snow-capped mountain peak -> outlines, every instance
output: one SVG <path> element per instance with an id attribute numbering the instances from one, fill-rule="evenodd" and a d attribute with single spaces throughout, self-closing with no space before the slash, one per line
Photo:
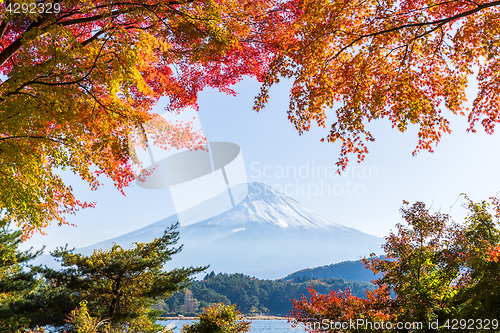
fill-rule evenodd
<path id="1" fill-rule="evenodd" d="M 241 184 L 248 187 L 248 195 L 241 203 L 224 213 L 197 223 L 180 227 L 180 243 L 184 245 L 182 252 L 176 255 L 169 264 L 171 268 L 189 265 L 202 266 L 208 264 L 217 272 L 238 272 L 264 278 L 280 278 L 296 270 L 348 260 L 357 260 L 361 256 L 367 255 L 380 249 L 381 239 L 327 220 L 312 212 L 291 198 L 262 183 Z M 125 248 L 136 242 L 149 242 L 155 238 L 161 236 L 164 230 L 179 220 L 176 214 L 127 234 L 79 249 L 80 253 L 89 254 L 95 249 L 108 249 L 115 243 Z M 188 213 L 195 216 L 204 210 L 208 210 L 221 199 L 216 197 L 195 207 Z M 52 260 L 46 256 L 40 260 Z M 233 187 L 232 191 L 239 190 Z"/>
<path id="2" fill-rule="evenodd" d="M 258 182 L 248 183 L 248 196 L 238 205 L 232 209 L 220 215 L 194 225 L 228 226 L 239 226 L 243 225 L 250 227 L 253 225 L 272 225 L 281 228 L 331 229 L 334 228 L 345 228 L 345 227 L 327 220 L 312 212 L 293 199 L 265 184 Z"/>

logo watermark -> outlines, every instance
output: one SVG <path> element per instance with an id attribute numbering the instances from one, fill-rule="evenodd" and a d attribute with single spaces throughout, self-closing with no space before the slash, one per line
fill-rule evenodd
<path id="1" fill-rule="evenodd" d="M 259 162 L 254 162 L 250 164 L 250 171 L 249 178 L 260 181 L 272 187 L 272 188 L 289 196 L 295 196 L 300 195 L 305 196 L 309 199 L 316 196 L 363 196 L 366 192 L 366 180 L 372 178 L 378 178 L 379 172 L 377 166 L 349 166 L 343 173 L 338 175 L 336 166 L 316 165 L 314 161 L 308 161 L 303 165 L 264 165 Z"/>
<path id="2" fill-rule="evenodd" d="M 449 319 L 441 322 L 438 320 L 424 323 L 420 321 L 407 322 L 373 321 L 366 319 L 349 319 L 349 321 L 336 321 L 325 318 L 320 321 L 312 321 L 304 323 L 305 328 L 310 331 L 315 331 L 319 330 L 326 331 L 357 330 L 361 331 L 366 330 L 370 331 L 377 330 L 385 331 L 390 330 L 400 331 L 403 330 L 411 331 L 430 330 L 446 329 L 447 330 L 469 330 L 473 331 L 478 330 L 497 330 L 499 326 L 499 319 Z M 292 324 L 295 328 L 299 323 L 295 320 L 291 320 Z"/>
<path id="3" fill-rule="evenodd" d="M 369 331 L 378 330 L 410 330 L 414 331 L 423 329 L 424 326 L 422 322 L 400 322 L 394 323 L 387 321 L 370 321 L 366 319 L 360 319 L 345 321 L 332 321 L 328 319 L 324 319 L 316 322 L 307 322 L 305 326 L 307 330 L 371 330 Z"/>
<path id="4" fill-rule="evenodd" d="M 377 166 L 366 166 L 360 165 L 348 166 L 342 174 L 338 175 L 336 166 L 316 165 L 314 161 L 306 161 L 306 163 L 300 166 L 292 165 L 285 166 L 279 165 L 272 166 L 270 165 L 264 165 L 260 162 L 253 162 L 249 165 L 252 173 L 248 177 L 257 179 L 258 178 L 277 179 L 290 178 L 313 179 L 331 179 L 354 178 L 359 179 L 374 178 L 378 178 L 379 172 Z"/>

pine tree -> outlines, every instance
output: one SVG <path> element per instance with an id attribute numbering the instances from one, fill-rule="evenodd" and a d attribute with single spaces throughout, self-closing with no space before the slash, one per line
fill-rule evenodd
<path id="1" fill-rule="evenodd" d="M 128 251 L 116 244 L 109 250 L 96 250 L 90 255 L 86 256 L 62 246 L 51 253 L 63 268 L 57 271 L 46 267 L 37 267 L 32 270 L 42 275 L 47 283 L 43 291 L 18 303 L 18 310 L 31 315 L 30 328 L 47 325 L 52 325 L 61 329 L 69 329 L 66 320 L 70 314 L 82 301 L 86 301 L 89 315 L 107 321 L 112 329 L 120 331 L 125 329 L 140 332 L 157 332 L 161 327 L 155 324 L 160 311 L 151 308 L 159 299 L 167 298 L 172 294 L 187 287 L 193 275 L 203 271 L 208 267 L 179 268 L 166 272 L 163 267 L 182 247 L 172 247 L 178 241 L 178 223 L 166 229 L 163 235 L 149 243 L 134 243 Z"/>
<path id="2" fill-rule="evenodd" d="M 20 251 L 18 247 L 21 241 L 22 231 L 13 231 L 9 229 L 9 222 L 0 227 L 0 332 L 12 332 L 22 326 L 28 320 L 25 316 L 17 314 L 12 308 L 11 304 L 23 299 L 27 295 L 33 292 L 38 285 L 39 282 L 31 271 L 25 271 L 26 264 L 40 254 L 44 250 L 42 249 L 33 253 L 31 249 L 24 251 Z"/>

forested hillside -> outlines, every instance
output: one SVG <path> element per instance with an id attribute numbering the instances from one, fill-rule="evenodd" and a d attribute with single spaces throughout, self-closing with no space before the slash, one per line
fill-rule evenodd
<path id="1" fill-rule="evenodd" d="M 300 270 L 285 277 L 284 280 L 289 281 L 304 277 L 320 279 L 329 278 L 344 279 L 350 281 L 359 281 L 370 282 L 382 276 L 380 274 L 376 275 L 371 271 L 363 266 L 360 260 L 357 261 L 346 261 L 334 264 Z"/>
<path id="2" fill-rule="evenodd" d="M 349 287 L 354 296 L 365 297 L 365 289 L 373 290 L 373 285 L 365 282 L 349 281 L 342 279 L 318 279 L 302 278 L 297 281 L 269 280 L 261 280 L 241 274 L 220 274 L 216 275 L 212 272 L 201 281 L 194 281 L 187 291 L 180 292 L 154 306 L 162 311 L 164 316 L 173 315 L 192 315 L 201 311 L 201 309 L 214 303 L 220 302 L 226 304 L 236 304 L 236 308 L 244 314 L 286 315 L 292 308 L 291 299 L 300 299 L 302 294 L 309 295 L 308 288 L 311 284 L 320 293 L 328 294 L 332 290 L 345 290 Z"/>

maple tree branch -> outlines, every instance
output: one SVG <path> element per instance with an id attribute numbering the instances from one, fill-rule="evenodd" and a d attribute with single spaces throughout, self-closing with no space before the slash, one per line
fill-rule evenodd
<path id="1" fill-rule="evenodd" d="M 17 52 L 18 52 L 23 45 L 22 40 L 22 39 L 26 33 L 34 28 L 36 28 L 40 26 L 42 22 L 42 20 L 38 20 L 40 21 L 33 21 L 28 27 L 17 39 L 4 49 L 3 50 L 0 54 L 0 67 L 2 67 L 5 63 L 8 60 Z"/>
<path id="2" fill-rule="evenodd" d="M 27 33 L 34 29 L 39 27 L 46 22 L 49 17 L 53 17 L 56 13 L 45 13 L 37 20 L 33 20 L 30 25 L 26 29 L 26 30 L 17 37 L 15 41 L 5 48 L 4 48 L 0 54 L 0 68 L 5 64 L 5 62 L 12 58 L 12 56 L 20 50 L 23 45 L 23 39 Z M 53 4 L 61 2 L 58 0 L 54 0 Z M 2 26 L 5 20 L 5 18 L 2 22 Z M 0 38 L 1 41 L 1 35 Z"/>
<path id="3" fill-rule="evenodd" d="M 86 17 L 75 19 L 63 21 L 60 21 L 59 25 L 65 26 L 69 26 L 78 24 L 83 23 L 87 23 L 94 22 L 100 20 L 104 18 L 115 17 L 119 15 L 128 13 L 132 12 L 138 8 L 133 8 L 135 9 L 129 9 L 117 10 L 113 11 L 110 13 L 106 13 L 95 15 L 90 17 Z"/>
<path id="4" fill-rule="evenodd" d="M 37 135 L 16 135 L 14 136 L 0 137 L 0 142 L 2 141 L 16 139 L 40 139 L 50 141 L 55 143 L 62 144 L 66 146 L 71 146 L 63 139 L 55 139 L 50 137 Z"/>
<path id="5" fill-rule="evenodd" d="M 171 6 L 171 2 L 168 6 L 171 10 L 173 13 L 177 14 L 181 17 L 189 24 L 195 29 L 203 33 L 204 31 L 194 24 L 191 20 L 210 20 L 208 19 L 196 18 L 189 15 Z M 154 15 L 155 15 L 157 19 L 167 27 L 173 32 L 173 30 L 171 26 L 165 22 L 165 19 L 161 17 L 153 10 L 149 8 L 150 6 L 145 5 L 144 8 Z M 189 0 L 185 2 L 187 3 L 190 2 L 194 2 L 194 0 Z M 185 18 L 187 17 L 188 19 Z"/>
<path id="6" fill-rule="evenodd" d="M 100 36 L 109 30 L 100 30 L 91 37 L 88 39 L 82 42 L 81 44 L 84 48 L 86 46 L 95 40 Z"/>
<path id="7" fill-rule="evenodd" d="M 3 19 L 5 20 L 2 20 L 2 22 L 0 26 L 0 40 L 2 39 L 4 35 L 6 30 L 7 30 L 8 24 L 9 24 L 7 19 Z"/>
<path id="8" fill-rule="evenodd" d="M 154 23 L 146 27 L 142 27 L 131 25 L 128 26 L 124 28 L 125 30 L 134 29 L 141 30 L 145 31 L 150 29 L 157 25 L 157 23 Z"/>
<path id="9" fill-rule="evenodd" d="M 481 5 L 480 4 L 474 1 L 469 0 L 465 0 L 465 1 L 473 4 L 477 6 Z"/>
<path id="10" fill-rule="evenodd" d="M 73 81 L 65 82 L 53 82 L 35 81 L 41 77 L 39 77 L 26 84 L 25 82 L 24 86 L 25 86 L 29 84 L 40 84 L 50 86 L 72 85 L 83 81 L 90 75 L 95 68 L 98 60 L 100 57 L 105 45 L 111 37 L 114 34 L 110 34 L 104 41 L 102 44 L 100 49 L 92 65 L 85 75 L 82 77 Z"/>
<path id="11" fill-rule="evenodd" d="M 47 30 L 47 28 L 55 24 L 58 24 L 62 26 L 71 26 L 83 23 L 91 23 L 106 18 L 111 18 L 136 11 L 141 8 L 145 8 L 152 12 L 151 8 L 156 7 L 161 3 L 153 5 L 139 5 L 136 3 L 124 2 L 122 3 L 113 3 L 113 6 L 120 5 L 125 5 L 129 6 L 128 8 L 115 10 L 108 13 L 104 13 L 87 17 L 65 20 L 64 19 L 77 14 L 83 14 L 78 10 L 74 10 L 63 14 L 58 17 L 47 26 L 43 26 L 42 30 Z M 45 22 L 46 24 L 49 17 L 55 16 L 55 13 L 44 13 L 38 20 L 34 21 L 26 28 L 24 32 L 19 35 L 14 42 L 2 50 L 0 54 L 0 68 L 16 53 L 20 50 L 23 45 L 23 39 L 26 34 L 35 28 L 40 28 Z M 182 1 L 172 0 L 167 4 L 171 10 L 179 15 L 184 16 L 186 14 L 172 7 L 172 5 L 179 5 L 193 2 L 196 0 L 190 0 Z M 7 28 L 8 24 L 7 20 L 4 19 L 0 26 L 0 41 Z M 83 42 L 84 46 L 96 39 L 94 38 Z M 111 6 L 107 5 L 96 8 L 105 8 Z M 61 0 L 55 0 L 54 3 L 59 3 Z"/>
<path id="12" fill-rule="evenodd" d="M 96 68 L 96 64 L 101 55 L 103 49 L 106 44 L 113 34 L 110 34 L 104 41 L 92 65 L 86 74 L 82 77 L 73 81 L 67 82 L 54 82 L 36 81 L 42 78 L 46 78 L 51 77 L 46 75 L 44 76 L 38 76 L 34 79 L 21 84 L 18 88 L 13 91 L 9 92 L 4 96 L 0 96 L 0 101 L 5 101 L 7 97 L 17 94 L 19 94 L 21 90 L 30 85 L 35 84 L 50 86 L 57 86 L 77 84 L 85 80 L 92 72 Z M 4 83 L 8 81 L 7 79 Z"/>
<path id="13" fill-rule="evenodd" d="M 7 116 L 5 119 L 1 120 L 0 119 L 0 123 L 5 123 L 10 120 L 10 119 L 20 115 L 22 113 L 19 111 L 15 113 Z"/>
<path id="14" fill-rule="evenodd" d="M 445 35 L 446 35 L 441 25 L 439 28 L 441 33 L 439 41 L 434 49 L 433 55 L 433 59 L 435 59 L 435 58 L 438 53 L 440 57 L 444 60 L 445 60 L 441 52 L 441 47 L 445 40 Z M 445 62 L 449 70 L 449 68 L 448 63 Z M 433 60 L 433 64 L 434 62 L 436 60 Z"/>
<path id="15" fill-rule="evenodd" d="M 0 68 L 16 53 L 20 50 L 23 45 L 23 39 L 26 34 L 35 28 L 39 27 L 46 22 L 48 17 L 56 15 L 53 13 L 44 13 L 39 20 L 34 21 L 28 26 L 24 32 L 17 37 L 15 41 L 5 48 L 4 48 L 0 54 Z M 96 21 L 109 16 L 111 17 L 133 11 L 131 8 L 126 10 L 118 10 L 111 12 L 112 15 L 106 14 L 101 14 L 86 18 L 83 18 L 65 21 L 58 23 L 63 26 L 67 26 L 76 24 L 80 23 L 84 23 Z M 5 19 L 0 27 L 0 33 L 1 31 L 1 27 L 4 25 Z M 79 12 L 73 12 L 71 15 L 77 14 Z M 62 18 L 60 17 L 55 21 L 57 22 Z M 58 0 L 53 3 L 59 2 Z M 47 29 L 47 25 L 44 29 Z"/>
<path id="16" fill-rule="evenodd" d="M 127 118 L 127 117 L 119 112 L 118 112 L 107 106 L 102 103 L 95 94 L 86 87 L 82 85 L 79 83 L 77 83 L 81 88 L 85 90 L 90 97 L 104 110 L 110 112 L 115 113 L 125 118 Z"/>
<path id="17" fill-rule="evenodd" d="M 93 22 L 100 19 L 107 17 L 112 17 L 127 12 L 123 11 L 117 10 L 109 14 L 110 13 L 105 13 L 86 18 L 82 18 L 73 20 L 63 21 L 64 22 L 72 22 L 76 24 L 79 23 L 86 23 Z M 104 9 L 117 6 L 131 6 L 135 7 L 134 10 L 144 7 L 144 8 L 149 7 L 158 7 L 160 3 L 157 3 L 153 5 L 140 4 L 131 2 L 113 2 L 115 3 L 105 5 L 95 6 L 94 9 L 97 10 Z M 74 11 L 67 12 L 63 15 L 57 18 L 59 21 L 77 14 L 82 14 L 81 10 L 72 10 Z M 178 1 L 170 1 L 167 5 L 179 5 L 193 2 L 196 0 L 187 0 L 182 2 Z"/>
<path id="18" fill-rule="evenodd" d="M 423 27 L 433 25 L 437 25 L 437 26 L 421 35 L 415 38 L 420 38 L 438 29 L 445 24 L 450 22 L 476 13 L 482 10 L 500 5 L 500 1 L 494 1 L 494 2 L 482 4 L 473 9 L 458 14 L 453 16 L 438 20 L 429 22 L 411 23 L 405 24 L 395 27 L 386 29 L 372 33 L 363 35 L 358 35 L 358 37 L 348 44 L 339 50 L 333 59 L 337 58 L 342 52 L 351 47 L 358 42 L 366 38 L 371 37 L 375 37 L 379 35 L 391 32 L 397 31 L 408 28 L 417 27 Z"/>
<path id="19" fill-rule="evenodd" d="M 376 17 L 372 20 L 385 20 L 385 19 L 397 17 L 402 16 L 406 16 L 413 13 L 426 11 L 438 7 L 458 2 L 461 2 L 461 0 L 449 0 L 451 1 L 447 1 L 427 6 L 414 9 L 404 12 L 394 14 L 387 16 L 380 17 Z M 477 6 L 479 6 L 479 4 L 475 2 L 469 0 L 465 0 L 465 2 L 468 2 L 473 4 Z"/>
<path id="20" fill-rule="evenodd" d="M 157 7 L 159 4 L 151 5 L 145 5 L 145 4 L 138 6 L 137 3 L 132 3 L 129 2 L 125 3 L 113 3 L 114 6 L 124 5 L 133 6 L 130 8 L 115 10 L 110 13 L 104 13 L 96 15 L 90 17 L 86 17 L 70 20 L 64 21 L 60 21 L 60 24 L 64 26 L 75 25 L 75 24 L 95 22 L 104 18 L 114 17 L 135 11 L 143 7 L 149 9 L 148 7 Z M 170 1 L 168 6 L 194 2 L 196 0 L 188 0 L 183 2 L 175 1 Z M 99 9 L 104 8 L 110 7 L 107 5 L 105 6 L 95 7 Z M 80 12 L 76 12 L 69 15 L 70 16 Z M 58 19 L 68 17 L 67 15 Z"/>

